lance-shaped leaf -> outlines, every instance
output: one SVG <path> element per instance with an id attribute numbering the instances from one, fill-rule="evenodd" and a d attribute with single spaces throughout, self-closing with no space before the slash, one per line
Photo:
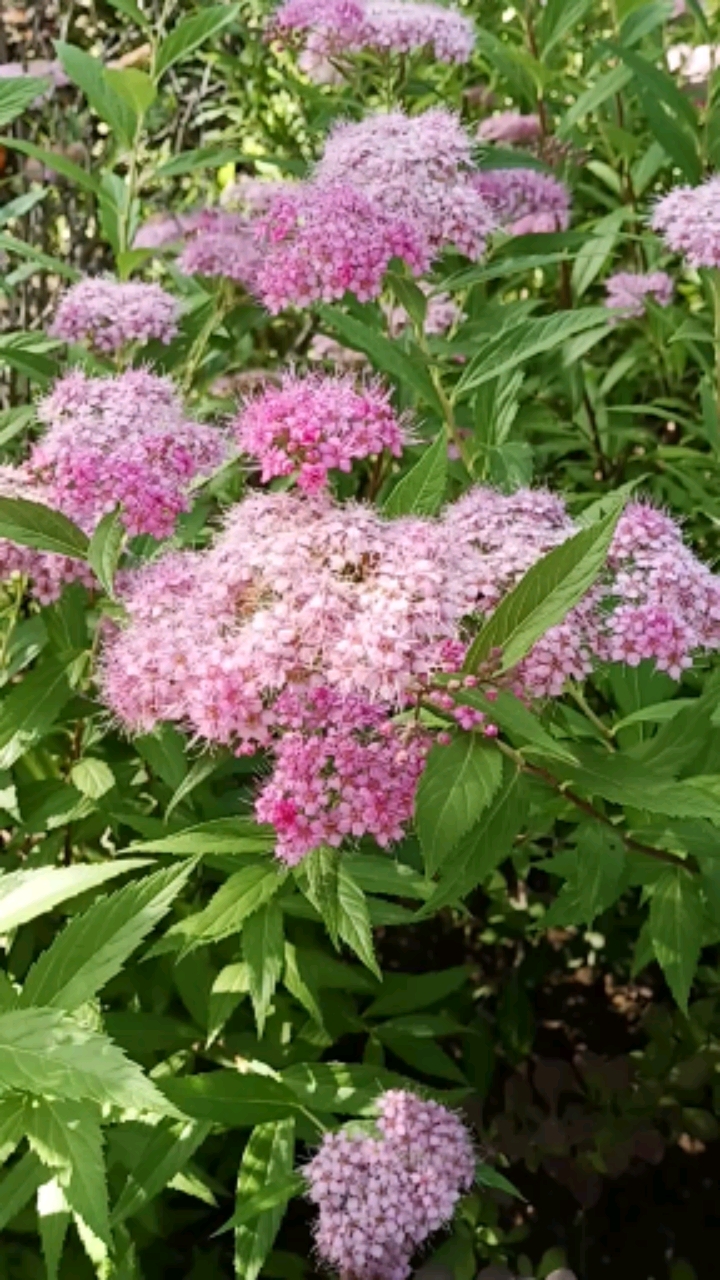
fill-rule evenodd
<path id="1" fill-rule="evenodd" d="M 416 827 L 424 852 L 427 869 L 430 874 L 437 870 L 464 834 L 471 828 L 491 802 L 502 781 L 502 758 L 497 749 L 474 734 L 464 733 L 456 736 L 449 746 L 436 746 L 431 751 L 417 791 L 415 814 Z"/>
<path id="2" fill-rule="evenodd" d="M 236 1196 L 236 1212 L 240 1213 L 260 1193 L 278 1183 L 283 1183 L 288 1192 L 274 1205 L 263 1210 L 251 1223 L 237 1226 L 235 1237 L 235 1274 L 238 1280 L 256 1280 L 273 1245 L 283 1217 L 286 1202 L 294 1193 L 293 1186 L 288 1184 L 293 1172 L 295 1140 L 295 1123 L 293 1118 L 259 1126 L 253 1132 L 244 1151 L 239 1171 Z"/>
<path id="3" fill-rule="evenodd" d="M 86 534 L 63 514 L 42 504 L 20 498 L 0 497 L 0 537 L 19 544 L 43 551 L 55 553 L 77 559 L 85 559 L 89 543 Z"/>

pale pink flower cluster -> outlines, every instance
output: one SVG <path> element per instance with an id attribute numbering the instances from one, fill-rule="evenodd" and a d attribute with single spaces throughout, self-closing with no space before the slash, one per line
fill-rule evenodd
<path id="1" fill-rule="evenodd" d="M 605 282 L 607 294 L 605 304 L 610 310 L 616 311 L 629 318 L 644 315 L 646 298 L 650 297 L 660 306 L 665 307 L 671 304 L 674 286 L 672 278 L 663 270 L 649 273 L 619 272 L 609 277 Z"/>
<path id="2" fill-rule="evenodd" d="M 571 195 L 566 185 L 555 177 L 530 168 L 513 167 L 506 169 L 493 169 L 480 172 L 474 179 L 474 185 L 504 230 L 511 235 L 518 235 L 564 231 L 570 224 Z"/>
<path id="3" fill-rule="evenodd" d="M 341 1275 L 359 1280 L 404 1280 L 410 1275 L 412 1255 L 436 1231 L 450 1222 L 461 1195 L 471 1189 L 475 1173 L 475 1160 L 470 1136 L 459 1118 L 437 1102 L 424 1100 L 406 1091 L 396 1090 L 383 1093 L 378 1100 L 378 1138 L 348 1131 L 325 1135 L 321 1147 L 305 1169 L 310 1199 L 320 1210 L 315 1236 L 319 1257 Z"/>
<path id="4" fill-rule="evenodd" d="M 53 336 L 72 343 L 86 342 L 98 352 L 113 353 L 131 344 L 156 340 L 168 344 L 176 335 L 179 310 L 177 300 L 156 284 L 125 282 L 102 278 L 86 278 L 71 287 L 61 300 L 49 332 Z"/>
<path id="5" fill-rule="evenodd" d="M 141 225 L 135 235 L 132 245 L 133 249 L 159 250 L 185 242 L 185 238 L 197 228 L 199 218 L 202 216 L 201 211 L 195 210 L 187 213 L 175 214 L 167 212 L 157 212 Z"/>
<path id="6" fill-rule="evenodd" d="M 370 116 L 359 122 L 337 125 L 329 136 L 315 173 L 321 183 L 341 181 L 351 183 L 391 216 L 409 220 L 433 255 L 450 246 L 477 260 L 485 250 L 487 239 L 496 224 L 491 211 L 476 189 L 471 140 L 455 115 L 438 107 L 412 117 L 399 110 Z"/>
<path id="7" fill-rule="evenodd" d="M 429 267 L 429 252 L 421 234 L 402 212 L 387 212 L 380 203 L 347 181 L 337 181 L 300 183 L 275 196 L 267 214 L 254 225 L 261 256 L 256 282 L 257 293 L 271 312 L 276 313 L 290 305 L 304 307 L 316 301 L 330 302 L 341 298 L 348 290 L 365 302 L 380 294 L 384 276 L 393 257 L 403 259 L 416 275 Z"/>
<path id="8" fill-rule="evenodd" d="M 93 378 L 77 370 L 64 375 L 38 407 L 38 417 L 47 429 L 33 448 L 24 470 L 45 486 L 54 504 L 89 533 L 104 515 L 120 505 L 124 524 L 131 534 L 147 533 L 161 539 L 171 534 L 178 516 L 189 507 L 189 485 L 196 477 L 212 473 L 229 454 L 229 439 L 218 429 L 187 420 L 172 382 L 143 370 L 133 369 L 111 378 Z"/>
<path id="9" fill-rule="evenodd" d="M 471 58 L 475 42 L 473 22 L 454 8 L 424 0 L 285 0 L 275 14 L 270 27 L 270 35 L 280 38 L 299 34 L 314 38 L 316 51 L 346 58 L 367 49 L 381 53 L 408 54 L 423 51 L 445 63 L 465 63 Z"/>
<path id="10" fill-rule="evenodd" d="M 358 385 L 351 377 L 310 376 L 301 379 L 291 375 L 285 377 L 280 387 L 271 387 L 246 404 L 234 424 L 235 437 L 242 452 L 257 460 L 261 468 L 261 481 L 265 483 L 278 476 L 296 475 L 298 487 L 307 493 L 316 493 L 327 487 L 330 470 L 350 471 L 354 460 L 374 456 L 386 450 L 399 458 L 407 437 L 406 426 L 393 411 L 388 391 L 376 381 Z"/>
<path id="11" fill-rule="evenodd" d="M 667 48 L 666 59 L 669 72 L 677 75 L 688 84 L 696 87 L 705 86 L 720 65 L 720 46 L 706 44 L 695 46 L 685 43 L 679 43 Z"/>
<path id="12" fill-rule="evenodd" d="M 720 267 L 720 175 L 714 175 L 696 188 L 685 186 L 676 188 L 656 204 L 651 220 L 652 229 L 660 234 L 670 249 L 683 255 L 692 267 Z"/>
<path id="13" fill-rule="evenodd" d="M 284 181 L 260 178 L 244 173 L 223 189 L 220 198 L 222 208 L 250 217 L 254 217 L 267 212 L 278 192 L 287 188 L 290 184 Z"/>
<path id="14" fill-rule="evenodd" d="M 520 144 L 535 141 L 541 136 L 542 131 L 541 122 L 539 116 L 534 114 L 522 114 L 515 111 L 504 111 L 488 117 L 479 124 L 477 131 L 478 140 L 489 142 Z"/>
<path id="15" fill-rule="evenodd" d="M 371 835 L 383 848 L 403 837 L 405 824 L 412 818 L 416 786 L 425 764 L 429 737 L 416 732 L 408 736 L 388 719 L 386 710 L 357 696 L 343 696 L 322 687 L 302 697 L 286 693 L 277 702 L 275 711 L 279 725 L 288 726 L 276 744 L 273 774 L 261 790 L 256 801 L 256 818 L 274 826 L 277 833 L 276 855 L 287 865 L 295 865 L 321 844 L 338 848 L 345 840 Z"/>
<path id="16" fill-rule="evenodd" d="M 247 220 L 238 213 L 209 209 L 195 215 L 177 264 L 180 270 L 188 275 L 198 275 L 228 279 L 252 291 L 255 287 L 259 265 L 259 254 L 256 240 Z"/>

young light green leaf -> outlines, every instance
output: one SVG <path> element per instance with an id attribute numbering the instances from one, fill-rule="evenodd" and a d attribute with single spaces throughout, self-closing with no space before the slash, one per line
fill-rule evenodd
<path id="1" fill-rule="evenodd" d="M 293 1118 L 256 1126 L 245 1148 L 239 1170 L 236 1197 L 236 1212 L 240 1213 L 263 1190 L 281 1182 L 287 1182 L 293 1175 L 295 1140 L 295 1123 Z M 251 1225 L 237 1225 L 235 1237 L 235 1274 L 238 1280 L 257 1280 L 277 1235 L 284 1213 L 285 1204 L 294 1192 L 290 1191 L 287 1196 L 255 1217 Z"/>
<path id="2" fill-rule="evenodd" d="M 106 68 L 104 74 L 105 82 L 131 109 L 139 117 L 144 116 L 156 99 L 157 89 L 151 78 L 146 72 L 134 67 L 125 68 Z"/>
<path id="3" fill-rule="evenodd" d="M 431 749 L 417 792 L 415 810 L 415 823 L 423 850 L 428 873 L 432 874 L 439 868 L 462 837 L 474 824 L 491 802 L 502 781 L 502 758 L 497 748 L 470 733 L 457 735 L 449 746 L 436 746 Z"/>
<path id="4" fill-rule="evenodd" d="M 364 892 L 358 885 L 345 863 L 341 859 L 338 869 L 338 905 L 339 909 L 338 926 L 339 935 L 343 942 L 352 949 L 365 966 L 380 979 L 381 975 L 375 955 L 368 906 Z"/>
<path id="5" fill-rule="evenodd" d="M 247 918 L 271 900 L 282 886 L 284 877 L 275 865 L 263 861 L 246 867 L 231 876 L 217 892 L 204 910 L 193 916 L 189 917 L 173 928 L 168 936 L 179 936 L 186 940 L 186 950 L 220 940 L 240 931 Z"/>
<path id="6" fill-rule="evenodd" d="M 103 898 L 82 914 L 74 918 L 39 957 L 28 973 L 20 999 L 20 1006 L 53 1006 L 71 1012 L 90 999 L 121 970 L 127 959 L 169 910 L 174 900 L 186 883 L 194 868 L 193 862 L 159 871 L 138 882 L 132 882 L 109 897 Z M 29 872 L 31 876 L 43 873 Z"/>
<path id="7" fill-rule="evenodd" d="M 466 658 L 465 669 L 472 673 L 498 649 L 502 650 L 502 670 L 507 671 L 517 664 L 547 630 L 563 621 L 568 612 L 580 601 L 597 577 L 604 563 L 622 508 L 620 501 L 604 518 L 590 528 L 584 529 L 556 548 L 534 565 L 503 600 L 472 644 Z"/>
<path id="8" fill-rule="evenodd" d="M 419 460 L 398 482 L 385 500 L 384 513 L 388 516 L 419 515 L 434 516 L 443 504 L 447 480 L 448 448 L 444 432 L 440 431 L 437 438 L 425 451 Z"/>
<path id="9" fill-rule="evenodd" d="M 98 1110 L 83 1103 L 44 1098 L 35 1100 L 24 1108 L 28 1140 L 32 1149 L 44 1165 L 55 1172 L 70 1209 L 80 1216 L 90 1230 L 110 1248 L 111 1243 L 102 1134 Z"/>
<path id="10" fill-rule="evenodd" d="M 73 785 L 84 795 L 93 800 L 98 800 L 114 787 L 116 780 L 112 770 L 105 761 L 90 756 L 84 757 L 73 765 L 70 771 L 70 779 Z"/>
<path id="11" fill-rule="evenodd" d="M 7 1225 L 16 1217 L 47 1178 L 47 1172 L 34 1153 L 28 1152 L 9 1170 L 0 1183 L 0 1231 L 4 1230 Z"/>
<path id="12" fill-rule="evenodd" d="M 94 532 L 87 548 L 87 561 L 108 596 L 113 597 L 114 591 L 113 586 L 115 574 L 121 555 L 125 537 L 125 528 L 118 509 L 102 517 Z"/>
<path id="13" fill-rule="evenodd" d="M 86 559 L 89 543 L 85 533 L 64 515 L 41 504 L 24 499 L 0 497 L 0 537 L 39 550 L 55 553 L 77 559 Z"/>
<path id="14" fill-rule="evenodd" d="M 262 906 L 245 920 L 242 929 L 242 945 L 251 999 L 253 1004 L 259 1037 L 262 1037 L 265 1023 L 282 970 L 284 951 L 284 923 L 282 908 L 273 900 Z"/>
<path id="15" fill-rule="evenodd" d="M 52 909 L 60 903 L 95 888 L 111 879 L 147 865 L 146 859 L 121 859 L 95 864 L 81 864 L 64 867 L 42 867 L 8 873 L 0 878 L 0 932 L 5 934 Z"/>
<path id="16" fill-rule="evenodd" d="M 159 839 L 133 844 L 131 852 L 148 853 L 171 853 L 181 856 L 211 854 L 238 854 L 259 853 L 272 850 L 276 837 L 271 828 L 261 826 L 243 817 L 215 819 Z"/>
<path id="17" fill-rule="evenodd" d="M 238 1005 L 249 992 L 249 978 L 247 966 L 244 962 L 224 966 L 213 983 L 208 1002 L 207 1031 L 209 1045 L 214 1041 Z"/>
<path id="18" fill-rule="evenodd" d="M 90 1030 L 54 1009 L 24 1009 L 0 1013 L 0 1087 L 6 1090 L 17 1090 L 37 1096 L 54 1095 L 59 1098 L 74 1101 L 88 1100 L 134 1110 L 162 1114 L 175 1113 L 173 1109 L 149 1078 L 105 1036 Z"/>
<path id="19" fill-rule="evenodd" d="M 704 929 L 704 913 L 698 886 L 694 877 L 682 868 L 667 868 L 656 885 L 651 900 L 649 920 L 650 934 L 655 955 L 662 968 L 673 996 L 682 1010 L 687 1011 L 688 999 L 702 944 Z"/>
<path id="20" fill-rule="evenodd" d="M 102 63 L 80 48 L 63 41 L 55 41 L 56 53 L 69 79 L 81 89 L 93 111 L 108 124 L 124 146 L 131 147 L 134 143 L 138 122 L 136 111 L 116 91 L 108 80 Z"/>
<path id="21" fill-rule="evenodd" d="M 194 1154 L 210 1133 L 212 1126 L 210 1122 L 186 1122 L 181 1125 L 163 1121 L 154 1130 L 138 1161 L 134 1164 L 112 1212 L 111 1220 L 113 1228 L 143 1210 L 187 1165 Z"/>
<path id="22" fill-rule="evenodd" d="M 215 37 L 227 26 L 236 20 L 239 12 L 239 4 L 224 4 L 210 7 L 181 19 L 165 38 L 159 48 L 155 65 L 155 78 L 159 79 L 172 66 L 193 52 L 207 41 Z"/>
<path id="23" fill-rule="evenodd" d="M 16 150 L 36 160 L 49 169 L 62 175 L 72 181 L 78 186 L 94 194 L 98 193 L 98 181 L 84 169 L 58 152 L 42 148 L 30 142 L 5 136 L 0 138 L 0 144 L 11 149 Z"/>
<path id="24" fill-rule="evenodd" d="M 58 1280 L 61 1260 L 67 1232 L 72 1217 L 65 1193 L 57 1178 L 53 1178 L 38 1187 L 36 1205 L 39 1231 L 44 1261 L 48 1280 Z"/>

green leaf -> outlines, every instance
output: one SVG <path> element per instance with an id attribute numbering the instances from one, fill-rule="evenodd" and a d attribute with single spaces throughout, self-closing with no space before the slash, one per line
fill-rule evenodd
<path id="1" fill-rule="evenodd" d="M 109 4 L 118 11 L 124 14 L 137 24 L 141 29 L 151 29 L 151 23 L 148 17 L 144 14 L 135 0 L 108 0 Z"/>
<path id="2" fill-rule="evenodd" d="M 116 780 L 112 770 L 106 762 L 93 757 L 83 757 L 73 765 L 70 771 L 70 780 L 80 793 L 93 800 L 98 800 L 114 787 Z"/>
<path id="3" fill-rule="evenodd" d="M 245 995 L 249 994 L 249 978 L 246 963 L 236 963 L 224 967 L 217 976 L 212 987 L 208 1003 L 208 1016 L 207 1020 L 208 1044 L 213 1042 Z"/>
<path id="4" fill-rule="evenodd" d="M 225 1128 L 246 1128 L 262 1123 L 286 1118 L 295 1114 L 299 1105 L 291 1088 L 271 1076 L 227 1070 L 218 1070 L 194 1076 L 164 1079 L 162 1083 L 163 1090 L 169 1099 L 186 1114 L 196 1119 L 210 1121 Z"/>
<path id="5" fill-rule="evenodd" d="M 284 953 L 284 923 L 282 910 L 276 901 L 270 901 L 252 914 L 245 922 L 242 929 L 242 944 L 248 980 L 249 990 L 253 1005 L 259 1037 L 262 1037 L 265 1023 L 282 970 Z"/>
<path id="6" fill-rule="evenodd" d="M 358 1116 L 376 1115 L 378 1094 L 388 1089 L 407 1088 L 407 1081 L 402 1075 L 377 1067 L 365 1064 L 323 1063 L 298 1063 L 282 1071 L 282 1080 L 294 1093 L 299 1104 L 316 1112 Z"/>
<path id="7" fill-rule="evenodd" d="M 70 1209 L 81 1217 L 90 1230 L 107 1245 L 111 1244 L 102 1135 L 98 1114 L 85 1103 L 37 1098 L 24 1108 L 28 1139 L 31 1147 L 45 1166 L 55 1171 Z"/>
<path id="8" fill-rule="evenodd" d="M 415 898 L 423 900 L 429 896 L 431 887 L 425 879 L 411 867 L 386 856 L 366 853 L 353 854 L 349 852 L 342 855 L 343 861 L 361 888 L 371 894 L 387 894 L 402 898 Z"/>
<path id="9" fill-rule="evenodd" d="M 589 823 L 577 832 L 577 875 L 578 923 L 584 923 L 589 927 L 597 917 L 610 907 L 620 895 L 622 877 L 625 865 L 625 850 L 621 839 L 607 828 L 596 822 Z"/>
<path id="10" fill-rule="evenodd" d="M 510 855 L 514 841 L 525 821 L 527 806 L 521 774 L 507 763 L 504 770 L 503 786 L 478 822 L 457 846 L 443 868 L 441 878 L 434 893 L 418 914 L 419 919 L 431 916 L 445 906 L 459 901 L 490 876 L 497 866 Z"/>
<path id="11" fill-rule="evenodd" d="M 318 310 L 322 319 L 335 334 L 347 345 L 366 354 L 377 369 L 389 375 L 405 386 L 443 416 L 443 407 L 425 364 L 419 357 L 417 363 L 401 349 L 398 344 L 389 340 L 381 333 L 336 307 L 322 306 Z"/>
<path id="12" fill-rule="evenodd" d="M 417 463 L 400 479 L 386 499 L 383 506 L 384 514 L 391 517 L 407 515 L 434 516 L 443 504 L 447 480 L 448 450 L 445 434 L 442 430 L 436 439 L 425 451 Z"/>
<path id="13" fill-rule="evenodd" d="M 239 12 L 239 4 L 224 4 L 210 7 L 182 19 L 168 34 L 159 47 L 155 65 L 155 78 L 159 79 L 173 65 L 186 57 L 203 44 L 217 35 L 228 25 L 236 20 Z"/>
<path id="14" fill-rule="evenodd" d="M 304 859 L 301 865 L 300 877 L 306 896 L 321 916 L 334 946 L 339 947 L 339 920 L 338 879 L 340 855 L 337 849 L 326 846 L 318 846 Z"/>
<path id="15" fill-rule="evenodd" d="M 257 1195 L 275 1184 L 288 1181 L 293 1173 L 295 1141 L 295 1123 L 292 1118 L 256 1127 L 245 1148 L 240 1166 L 236 1194 L 236 1212 L 240 1213 Z M 237 1226 L 235 1238 L 235 1274 L 238 1280 L 257 1280 L 277 1235 L 284 1214 L 285 1204 L 294 1192 L 290 1191 L 280 1202 L 262 1211 L 251 1225 Z"/>
<path id="16" fill-rule="evenodd" d="M 56 1177 L 38 1187 L 36 1206 L 39 1231 L 47 1276 L 47 1280 L 58 1280 L 61 1260 L 68 1228 L 72 1219 L 71 1213 L 64 1191 Z"/>
<path id="17" fill-rule="evenodd" d="M 22 1110 L 18 1105 L 17 1099 L 12 1097 L 7 1099 L 0 1099 L 0 1165 L 4 1163 L 20 1143 L 25 1135 L 24 1120 Z"/>
<path id="18" fill-rule="evenodd" d="M 26 1092 L 38 1096 L 53 1094 L 59 1098 L 75 1101 L 89 1100 L 138 1111 L 167 1114 L 170 1108 L 164 1097 L 135 1063 L 131 1061 L 105 1036 L 90 1030 L 54 1009 L 24 1009 L 0 1013 L 0 1089 Z"/>
<path id="19" fill-rule="evenodd" d="M 245 867 L 230 877 L 216 893 L 204 910 L 193 916 L 187 918 L 171 930 L 169 936 L 179 936 L 185 939 L 188 949 L 220 940 L 240 931 L 246 919 L 268 902 L 282 886 L 284 877 L 275 865 L 262 862 Z"/>
<path id="20" fill-rule="evenodd" d="M 498 750 L 474 734 L 456 735 L 449 746 L 436 746 L 431 749 L 417 792 L 415 808 L 415 823 L 423 849 L 428 874 L 432 874 L 439 868 L 464 834 L 470 829 L 490 803 L 502 782 L 502 758 Z"/>
<path id="21" fill-rule="evenodd" d="M 47 734 L 72 695 L 65 664 L 48 654 L 20 682 L 12 687 L 0 706 L 0 769 L 8 769 Z"/>
<path id="22" fill-rule="evenodd" d="M 497 649 L 502 650 L 501 671 L 507 671 L 516 665 L 551 627 L 559 624 L 592 586 L 604 564 L 622 508 L 620 501 L 608 514 L 594 526 L 582 530 L 537 562 L 502 601 L 471 646 L 465 661 L 465 669 L 473 673 Z"/>
<path id="23" fill-rule="evenodd" d="M 382 993 L 364 1012 L 363 1016 L 367 1018 L 390 1017 L 421 1010 L 438 1003 L 464 986 L 468 978 L 467 966 L 461 966 L 419 975 L 408 973 L 389 973 L 385 976 Z"/>
<path id="24" fill-rule="evenodd" d="M 589 114 L 595 111 L 610 98 L 621 93 L 632 80 L 632 73 L 628 66 L 616 66 L 601 76 L 579 96 L 560 122 L 558 131 L 561 136 L 566 136 Z"/>
<path id="25" fill-rule="evenodd" d="M 321 1030 L 325 1031 L 319 986 L 311 967 L 307 967 L 304 962 L 304 952 L 289 942 L 284 943 L 284 985 L 290 993 L 305 1009 Z"/>
<path id="26" fill-rule="evenodd" d="M 512 1183 L 494 1168 L 484 1164 L 478 1164 L 476 1171 L 475 1181 L 479 1186 L 501 1191 L 516 1198 L 525 1199 Z"/>
<path id="27" fill-rule="evenodd" d="M 42 252 L 35 246 L 8 234 L 0 234 L 0 250 L 25 258 L 41 269 L 57 274 L 72 282 L 78 281 L 82 274 L 65 261 Z M 32 407 L 28 406 L 31 417 L 34 416 Z"/>
<path id="28" fill-rule="evenodd" d="M 147 861 L 142 859 L 128 859 L 91 864 L 62 867 L 46 867 L 12 872 L 0 877 L 0 933 L 5 934 L 52 909 L 60 903 L 96 887 L 108 880 L 147 865 Z"/>
<path id="29" fill-rule="evenodd" d="M 138 882 L 132 882 L 117 892 L 97 902 L 87 911 L 73 919 L 36 961 L 28 973 L 20 999 L 21 1008 L 33 1005 L 54 1006 L 71 1012 L 90 999 L 113 977 L 121 971 L 127 959 L 169 910 L 178 893 L 182 890 L 194 868 L 194 864 L 159 871 Z M 24 874 L 43 875 L 42 871 Z M 82 870 L 68 867 L 67 871 Z"/>
<path id="30" fill-rule="evenodd" d="M 193 791 L 210 777 L 223 761 L 223 756 L 210 753 L 198 757 L 193 763 L 171 797 L 165 812 L 165 819 L 167 822 L 174 811 Z"/>
<path id="31" fill-rule="evenodd" d="M 14 332 L 4 335 L 0 334 L 0 364 L 5 363 L 41 387 L 45 386 L 58 375 L 59 365 L 52 353 L 61 345 L 59 341 L 38 336 L 34 333 Z M 1 498 L 0 502 L 19 502 L 19 500 Z"/>
<path id="32" fill-rule="evenodd" d="M 107 68 L 104 72 L 104 78 L 106 83 L 130 108 L 138 117 L 143 117 L 153 104 L 157 96 L 157 89 L 150 76 L 145 72 L 136 68 L 129 67 L 120 69 Z"/>
<path id="33" fill-rule="evenodd" d="M 607 310 L 599 308 L 587 308 L 569 312 L 562 312 L 540 318 L 524 320 L 483 343 L 477 355 L 466 367 L 457 385 L 456 398 L 461 398 L 484 383 L 512 370 L 534 357 L 555 349 L 577 334 L 609 324 Z"/>
<path id="34" fill-rule="evenodd" d="M 338 906 L 339 910 L 338 925 L 339 936 L 346 945 L 351 948 L 366 967 L 380 979 L 381 975 L 375 955 L 368 907 L 365 895 L 342 859 L 338 868 Z"/>
<path id="35" fill-rule="evenodd" d="M 24 1207 L 46 1179 L 46 1171 L 33 1152 L 28 1152 L 13 1166 L 0 1183 L 0 1231 L 4 1230 Z"/>
<path id="36" fill-rule="evenodd" d="M 138 1161 L 134 1163 L 112 1212 L 111 1221 L 114 1227 L 140 1212 L 185 1168 L 192 1157 L 210 1133 L 212 1126 L 210 1122 L 187 1122 L 180 1125 L 164 1121 L 155 1128 Z"/>
<path id="37" fill-rule="evenodd" d="M 651 902 L 649 921 L 653 949 L 675 999 L 682 1010 L 687 1011 L 688 998 L 701 948 L 704 930 L 704 912 L 696 880 L 682 868 L 668 868 L 655 886 Z"/>
<path id="38" fill-rule="evenodd" d="M 308 1186 L 302 1174 L 292 1174 L 265 1187 L 256 1194 L 244 1200 L 243 1207 L 236 1212 L 233 1217 L 217 1234 L 248 1224 L 258 1218 L 267 1210 L 286 1205 L 291 1198 L 303 1194 Z"/>
<path id="39" fill-rule="evenodd" d="M 463 1072 L 444 1050 L 432 1039 L 412 1035 L 389 1024 L 382 1024 L 375 1029 L 375 1034 L 391 1051 L 397 1057 L 422 1074 L 462 1084 L 467 1083 Z"/>
<path id="40" fill-rule="evenodd" d="M 87 548 L 87 561 L 108 596 L 113 597 L 114 593 L 113 584 L 115 575 L 121 555 L 125 537 L 125 529 L 120 513 L 117 509 L 106 514 L 97 525 Z"/>
<path id="41" fill-rule="evenodd" d="M 634 754 L 658 776 L 676 777 L 679 772 L 697 758 L 713 729 L 713 720 L 718 704 L 717 690 L 709 689 L 704 695 L 693 700 L 684 707 L 679 707 L 676 714 L 669 723 L 664 724 L 655 736 L 635 750 Z"/>
<path id="42" fill-rule="evenodd" d="M 540 25 L 540 40 L 543 59 L 547 58 L 552 50 L 565 39 L 568 34 L 584 19 L 592 5 L 594 0 L 548 0 Z"/>
<path id="43" fill-rule="evenodd" d="M 213 854 L 236 854 L 259 853 L 273 849 L 276 838 L 271 828 L 262 826 L 242 817 L 216 819 L 194 826 L 160 839 L 132 844 L 132 852 L 169 853 L 179 856 Z"/>
<path id="44" fill-rule="evenodd" d="M 0 138 L 0 144 L 37 160 L 46 167 L 62 175 L 72 181 L 78 186 L 90 192 L 97 194 L 99 188 L 97 179 L 83 168 L 56 152 L 39 147 L 32 143 L 19 139 L 5 136 Z"/>
<path id="45" fill-rule="evenodd" d="M 51 83 L 49 79 L 29 76 L 3 78 L 0 82 L 0 128 L 9 124 L 49 88 Z"/>
<path id="46" fill-rule="evenodd" d="M 86 534 L 64 515 L 41 504 L 23 499 L 0 497 L 0 536 L 25 546 L 78 559 L 86 559 L 89 544 Z"/>
<path id="47" fill-rule="evenodd" d="M 66 73 L 72 82 L 79 87 L 84 94 L 92 110 L 109 125 L 123 145 L 129 148 L 133 146 L 138 125 L 137 114 L 124 98 L 119 95 L 108 80 L 102 62 L 77 47 L 62 41 L 55 41 L 55 50 Z"/>

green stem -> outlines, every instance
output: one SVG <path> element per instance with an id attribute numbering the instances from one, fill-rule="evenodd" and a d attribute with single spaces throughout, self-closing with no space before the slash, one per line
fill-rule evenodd
<path id="1" fill-rule="evenodd" d="M 182 389 L 186 394 L 190 391 L 196 373 L 201 363 L 210 340 L 216 329 L 230 309 L 231 301 L 226 287 L 222 286 L 217 293 L 208 318 L 198 334 L 190 349 L 182 382 Z"/>
<path id="2" fill-rule="evenodd" d="M 615 750 L 612 745 L 613 737 L 611 730 L 608 727 L 592 709 L 588 703 L 581 689 L 576 686 L 570 686 L 570 692 L 571 696 L 588 720 L 598 729 L 607 745 L 609 750 Z"/>
<path id="3" fill-rule="evenodd" d="M 6 667 L 10 645 L 18 620 L 27 584 L 25 576 L 20 576 L 15 582 L 15 591 L 10 610 L 10 615 L 0 648 L 0 671 L 4 671 Z"/>

